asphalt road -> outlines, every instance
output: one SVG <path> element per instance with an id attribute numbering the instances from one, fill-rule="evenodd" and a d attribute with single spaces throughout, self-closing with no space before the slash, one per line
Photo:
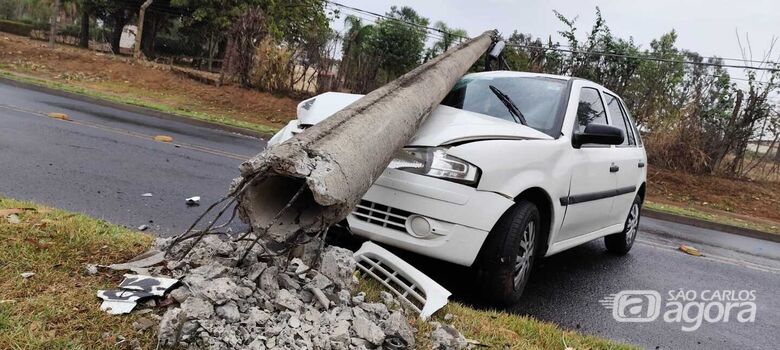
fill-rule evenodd
<path id="1" fill-rule="evenodd" d="M 773 243 L 644 218 L 637 244 L 627 257 L 616 257 L 606 254 L 600 240 L 543 260 L 533 274 L 521 303 L 509 310 L 556 323 L 564 327 L 653 349 L 686 349 L 775 348 L 780 341 L 780 244 Z M 230 180 L 237 176 L 240 162 L 261 150 L 265 142 L 254 138 L 101 106 L 11 86 L 0 82 L 0 195 L 29 200 L 83 213 L 129 227 L 147 224 L 153 232 L 163 235 L 181 233 L 206 206 L 226 193 Z M 707 290 L 755 290 L 756 321 L 740 323 L 732 313 L 728 322 L 705 322 L 695 331 L 681 331 L 682 323 L 664 322 L 663 315 L 653 322 L 639 323 L 617 322 L 599 300 L 623 290 L 655 290 L 666 300 L 669 291 L 681 289 L 701 292 Z M 434 264 L 423 264 L 427 273 L 455 292 L 455 299 L 470 302 L 473 288 L 456 267 Z M 680 243 L 694 244 L 705 253 L 706 257 L 693 257 L 675 250 Z M 65 112 L 74 120 L 68 122 L 45 117 L 47 112 Z M 202 198 L 200 207 L 186 207 L 185 198 L 198 195 Z M 155 142 L 154 135 L 173 136 L 174 143 Z M 143 193 L 152 193 L 152 197 L 142 197 Z M 695 308 L 688 315 L 695 316 Z"/>

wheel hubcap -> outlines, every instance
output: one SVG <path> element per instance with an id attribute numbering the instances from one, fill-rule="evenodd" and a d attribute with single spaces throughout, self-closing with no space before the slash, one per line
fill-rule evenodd
<path id="1" fill-rule="evenodd" d="M 631 208 L 627 220 L 625 237 L 626 235 L 626 243 L 631 244 L 634 240 L 636 236 L 638 230 L 639 214 L 639 204 L 634 203 Z"/>
<path id="2" fill-rule="evenodd" d="M 518 254 L 515 261 L 514 272 L 514 284 L 515 288 L 521 287 L 520 285 L 530 271 L 531 260 L 534 253 L 535 235 L 535 221 L 529 221 L 522 235 Z"/>

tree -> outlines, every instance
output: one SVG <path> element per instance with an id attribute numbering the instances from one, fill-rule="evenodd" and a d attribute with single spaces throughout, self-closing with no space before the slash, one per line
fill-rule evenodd
<path id="1" fill-rule="evenodd" d="M 124 28 L 132 19 L 135 15 L 137 8 L 135 2 L 121 2 L 106 0 L 99 0 L 94 2 L 100 5 L 95 8 L 97 18 L 101 19 L 107 26 L 111 28 L 111 32 L 109 40 L 112 52 L 115 54 L 120 54 L 120 42 L 122 33 Z"/>
<path id="2" fill-rule="evenodd" d="M 409 71 L 421 63 L 427 35 L 426 30 L 421 28 L 428 25 L 428 19 L 421 16 L 410 7 L 399 7 L 393 6 L 386 16 L 390 18 L 378 21 L 369 40 L 369 47 L 372 54 L 380 58 L 379 67 L 381 71 L 380 83 L 385 83 Z"/>
<path id="3" fill-rule="evenodd" d="M 467 36 L 467 32 L 463 29 L 450 27 L 445 23 L 441 21 L 434 22 L 433 28 L 437 29 L 439 35 L 441 35 L 441 39 L 435 42 L 430 49 L 427 50 L 425 60 L 432 58 L 448 50 L 457 43 Z"/>
<path id="4" fill-rule="evenodd" d="M 633 78 L 623 96 L 629 110 L 633 111 L 635 119 L 638 124 L 650 127 L 663 121 L 675 117 L 680 108 L 677 97 L 679 88 L 685 75 L 683 60 L 683 54 L 674 46 L 678 35 L 674 30 L 650 42 L 650 49 L 643 52 L 644 56 L 665 60 L 664 62 L 647 60 L 641 60 Z"/>
<path id="5" fill-rule="evenodd" d="M 368 90 L 370 85 L 373 85 L 378 67 L 378 59 L 369 53 L 369 39 L 373 34 L 374 27 L 363 23 L 359 17 L 350 15 L 345 18 L 345 29 L 344 42 L 342 46 L 342 59 L 339 68 L 339 75 L 337 79 L 344 87 L 352 91 L 359 92 L 364 92 Z"/>

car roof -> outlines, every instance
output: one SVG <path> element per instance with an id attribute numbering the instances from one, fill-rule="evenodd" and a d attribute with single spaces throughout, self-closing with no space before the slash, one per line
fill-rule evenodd
<path id="1" fill-rule="evenodd" d="M 573 79 L 570 77 L 558 75 L 528 72 L 508 71 L 499 70 L 501 71 L 494 71 L 474 73 L 468 74 L 463 77 L 542 77 L 562 80 L 567 81 Z"/>

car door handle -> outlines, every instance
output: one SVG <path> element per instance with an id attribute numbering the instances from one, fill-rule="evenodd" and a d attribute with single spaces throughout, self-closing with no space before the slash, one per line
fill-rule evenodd
<path id="1" fill-rule="evenodd" d="M 616 165 L 614 164 L 610 166 L 610 171 L 611 173 L 618 172 L 620 168 Z"/>
<path id="2" fill-rule="evenodd" d="M 645 167 L 645 163 L 640 161 L 638 164 L 638 168 L 643 168 Z"/>

